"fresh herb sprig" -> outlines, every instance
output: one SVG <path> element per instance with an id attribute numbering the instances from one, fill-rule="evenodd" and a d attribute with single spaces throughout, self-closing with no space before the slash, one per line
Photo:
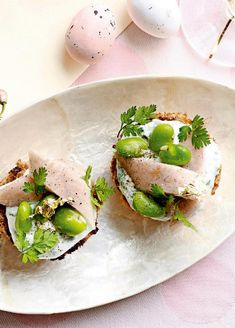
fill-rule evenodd
<path id="1" fill-rule="evenodd" d="M 37 170 L 34 170 L 33 175 L 33 182 L 25 182 L 23 186 L 23 191 L 26 193 L 30 193 L 35 192 L 37 196 L 38 195 L 43 194 L 45 191 L 45 186 L 46 180 L 47 174 L 48 176 L 47 170 L 45 167 L 41 167 Z"/>
<path id="2" fill-rule="evenodd" d="M 127 110 L 128 111 L 122 113 L 120 118 L 121 120 L 121 126 L 119 131 L 117 135 L 118 139 L 121 135 L 128 136 L 137 136 L 142 135 L 143 131 L 143 130 L 140 125 L 144 125 L 151 121 L 152 118 L 154 118 L 156 110 L 156 105 L 150 104 L 152 105 L 147 106 L 143 106 L 139 107 L 133 106 Z"/>
<path id="3" fill-rule="evenodd" d="M 92 196 L 92 201 L 96 206 L 101 207 L 102 207 L 104 202 L 114 193 L 114 188 L 108 184 L 104 177 L 98 177 L 95 184 L 93 185 L 92 190 L 93 198 Z"/>
<path id="4" fill-rule="evenodd" d="M 28 240 L 26 239 L 26 235 L 23 231 L 19 231 L 17 234 L 17 239 L 15 243 L 15 246 L 21 250 L 22 256 L 22 261 L 24 264 L 28 262 L 34 263 L 38 261 L 41 254 L 47 253 L 58 244 L 59 240 L 58 235 L 55 231 L 47 230 L 43 230 L 39 228 L 35 231 L 34 235 L 34 239 L 32 244 L 30 246 Z"/>
<path id="5" fill-rule="evenodd" d="M 211 143 L 208 131 L 207 130 L 204 126 L 204 118 L 203 118 L 198 115 L 196 115 L 193 120 L 191 125 L 186 125 L 181 127 L 179 130 L 178 138 L 180 142 L 181 142 L 185 141 L 188 137 L 188 136 L 192 135 L 192 145 L 193 145 L 195 149 L 199 149 L 210 144 Z"/>
<path id="6" fill-rule="evenodd" d="M 160 199 L 164 200 L 168 199 L 168 197 L 165 193 L 163 188 L 157 184 L 152 184 L 151 187 L 151 195 L 156 198 L 160 198 Z"/>
<path id="7" fill-rule="evenodd" d="M 178 202 L 174 196 L 172 195 L 167 195 L 162 187 L 157 184 L 152 184 L 151 187 L 151 195 L 158 200 L 164 204 L 168 213 L 172 213 L 172 219 L 180 221 L 187 227 L 191 228 L 195 231 L 198 231 L 195 227 L 188 219 L 179 209 Z"/>
<path id="8" fill-rule="evenodd" d="M 184 214 L 179 210 L 178 206 L 177 206 L 174 214 L 173 219 L 180 221 L 187 227 L 192 229 L 193 230 L 197 232 L 197 231 L 196 227 L 192 224 Z"/>
<path id="9" fill-rule="evenodd" d="M 90 180 L 91 176 L 92 168 L 91 166 L 88 166 L 84 177 L 82 177 L 90 189 L 91 191 L 91 200 L 92 204 L 99 208 L 103 206 L 103 204 L 114 192 L 114 188 L 108 184 L 104 177 L 98 177 L 95 184 L 92 184 Z"/>
<path id="10" fill-rule="evenodd" d="M 89 188 L 90 186 L 90 181 L 92 169 L 92 166 L 89 165 L 87 168 L 85 175 L 85 176 L 82 177 L 82 178 L 86 183 L 88 186 Z"/>

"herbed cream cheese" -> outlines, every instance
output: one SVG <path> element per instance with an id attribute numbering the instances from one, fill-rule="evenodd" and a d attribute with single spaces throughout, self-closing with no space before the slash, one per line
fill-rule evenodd
<path id="1" fill-rule="evenodd" d="M 116 162 L 117 180 L 118 180 L 119 186 L 118 186 L 122 194 L 123 194 L 127 201 L 130 207 L 134 210 L 133 205 L 133 199 L 134 195 L 138 190 L 136 189 L 134 184 L 131 178 L 125 170 L 121 167 L 119 162 L 117 160 Z M 162 221 L 167 221 L 171 219 L 171 216 L 167 215 L 165 217 L 157 218 L 152 218 L 153 220 Z"/>

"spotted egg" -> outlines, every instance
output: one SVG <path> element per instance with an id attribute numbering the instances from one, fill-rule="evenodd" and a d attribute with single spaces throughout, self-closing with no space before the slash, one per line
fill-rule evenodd
<path id="1" fill-rule="evenodd" d="M 130 16 L 136 25 L 145 32 L 155 37 L 166 38 L 176 33 L 179 29 L 181 21 L 181 17 L 179 8 L 176 0 L 127 0 L 127 4 L 128 12 Z"/>
<path id="2" fill-rule="evenodd" d="M 69 26 L 65 36 L 65 45 L 68 52 L 73 59 L 81 63 L 90 64 L 94 63 L 104 56 L 113 45 L 116 35 L 116 22 L 113 14 L 109 7 L 101 5 L 90 5 L 85 7 L 80 11 L 76 15 Z"/>

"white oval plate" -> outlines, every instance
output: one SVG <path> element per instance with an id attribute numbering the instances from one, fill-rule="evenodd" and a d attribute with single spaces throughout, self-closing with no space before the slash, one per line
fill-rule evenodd
<path id="1" fill-rule="evenodd" d="M 68 90 L 34 105 L 22 111 L 0 124 L 0 155 L 2 176 L 12 167 L 18 158 L 24 158 L 29 149 L 42 150 L 52 156 L 70 156 L 81 159 L 85 165 L 92 164 L 95 175 L 104 175 L 111 181 L 109 170 L 113 144 L 120 124 L 120 113 L 132 105 L 157 104 L 159 111 L 176 111 L 187 112 L 192 118 L 196 113 L 206 118 L 208 128 L 219 144 L 222 153 L 223 167 L 222 181 L 216 195 L 210 198 L 206 203 L 202 203 L 199 210 L 189 218 L 199 231 L 196 233 L 180 224 L 157 223 L 148 219 L 141 219 L 121 203 L 119 193 L 115 194 L 101 211 L 99 221 L 100 230 L 96 236 L 91 238 L 83 247 L 62 261 L 48 262 L 41 262 L 36 265 L 22 265 L 17 252 L 10 244 L 2 243 L 0 257 L 0 309 L 20 313 L 47 314 L 85 309 L 122 299 L 140 292 L 169 278 L 188 267 L 208 254 L 234 232 L 235 228 L 234 214 L 235 210 L 234 194 L 235 170 L 235 91 L 223 86 L 208 82 L 185 78 L 173 78 L 139 77 L 100 82 L 86 85 Z"/>

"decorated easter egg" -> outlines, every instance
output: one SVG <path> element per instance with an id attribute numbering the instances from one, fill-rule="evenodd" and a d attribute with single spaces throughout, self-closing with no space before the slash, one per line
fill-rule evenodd
<path id="1" fill-rule="evenodd" d="M 180 26 L 181 17 L 178 5 L 176 0 L 127 0 L 128 12 L 130 16 L 136 25 L 145 32 L 155 37 L 166 38 L 177 32 Z"/>
<path id="2" fill-rule="evenodd" d="M 68 52 L 73 59 L 79 62 L 89 64 L 95 63 L 98 60 L 104 56 L 113 45 L 116 35 L 116 25 L 115 18 L 109 7 L 101 5 L 92 5 L 85 7 L 80 11 L 76 15 L 69 26 L 65 36 L 65 45 Z"/>

